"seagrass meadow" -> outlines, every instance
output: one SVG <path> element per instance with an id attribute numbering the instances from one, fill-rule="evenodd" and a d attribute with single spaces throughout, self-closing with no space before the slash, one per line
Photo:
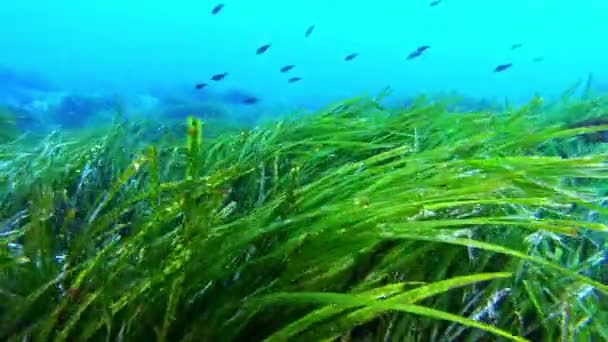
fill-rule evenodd
<path id="1" fill-rule="evenodd" d="M 536 96 L 527 105 L 498 112 L 453 113 L 445 103 L 419 100 L 403 109 L 384 108 L 377 97 L 360 97 L 334 104 L 313 114 L 288 117 L 253 128 L 212 132 L 214 124 L 191 117 L 186 124 L 162 133 L 142 120 L 118 120 L 107 129 L 7 137 L 0 146 L 0 339 L 10 341 L 582 341 L 608 341 L 607 200 L 608 152 L 601 138 L 608 127 L 600 123 L 608 114 L 608 97 L 594 96 L 546 103 Z"/>

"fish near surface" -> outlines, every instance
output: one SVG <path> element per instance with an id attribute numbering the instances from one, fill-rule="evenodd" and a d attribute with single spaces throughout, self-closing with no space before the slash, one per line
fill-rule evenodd
<path id="1" fill-rule="evenodd" d="M 305 33 L 305 37 L 309 37 L 313 32 L 315 28 L 315 25 L 310 25 L 312 26 L 309 26 Z"/>
<path id="2" fill-rule="evenodd" d="M 223 9 L 224 5 L 223 3 L 221 3 L 217 4 L 212 10 L 211 13 L 214 15 L 218 14 L 222 9 Z"/>
<path id="3" fill-rule="evenodd" d="M 228 74 L 227 72 L 223 72 L 225 73 L 216 74 L 212 76 L 212 80 L 217 82 L 223 80 Z"/>
<path id="4" fill-rule="evenodd" d="M 271 44 L 267 44 L 258 48 L 256 52 L 257 55 L 260 55 L 266 52 L 271 46 Z"/>
<path id="5" fill-rule="evenodd" d="M 515 43 L 517 44 L 513 44 L 511 47 L 511 50 L 515 50 L 520 48 L 524 45 L 520 43 Z"/>
<path id="6" fill-rule="evenodd" d="M 418 51 L 415 51 L 409 54 L 407 59 L 410 60 L 418 57 L 421 56 L 422 53 Z"/>
<path id="7" fill-rule="evenodd" d="M 357 53 L 353 53 L 349 54 L 349 55 L 345 57 L 345 61 L 351 61 L 357 57 L 358 57 L 359 54 Z"/>
<path id="8" fill-rule="evenodd" d="M 255 97 L 248 97 L 244 99 L 243 99 L 242 103 L 246 105 L 252 105 L 257 103 L 261 100 L 259 98 Z"/>
<path id="9" fill-rule="evenodd" d="M 298 82 L 303 79 L 300 77 L 293 77 L 289 79 L 288 82 L 289 83 L 293 83 Z"/>
<path id="10" fill-rule="evenodd" d="M 494 71 L 495 72 L 501 72 L 506 70 L 512 67 L 512 63 L 505 63 L 507 64 L 502 64 L 497 66 Z"/>
<path id="11" fill-rule="evenodd" d="M 421 56 L 423 53 L 424 52 L 430 48 L 430 46 L 426 45 L 424 45 L 419 47 L 408 55 L 408 60 L 410 60 Z"/>
<path id="12" fill-rule="evenodd" d="M 280 72 L 284 73 L 287 72 L 295 67 L 295 65 L 287 65 L 283 67 L 280 70 Z"/>

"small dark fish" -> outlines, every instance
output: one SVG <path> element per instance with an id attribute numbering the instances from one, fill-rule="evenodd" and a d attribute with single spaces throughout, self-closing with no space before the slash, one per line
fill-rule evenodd
<path id="1" fill-rule="evenodd" d="M 267 44 L 265 45 L 264 45 L 258 48 L 256 53 L 259 55 L 263 54 L 264 53 L 270 48 L 271 44 Z"/>
<path id="2" fill-rule="evenodd" d="M 211 13 L 214 15 L 218 14 L 222 9 L 223 9 L 224 5 L 223 3 L 221 3 L 217 4 L 212 10 Z"/>
<path id="3" fill-rule="evenodd" d="M 421 56 L 422 53 L 418 51 L 415 51 L 409 54 L 407 59 L 410 60 L 418 57 Z"/>
<path id="4" fill-rule="evenodd" d="M 542 57 L 537 57 L 533 59 L 533 62 L 540 62 L 544 61 L 544 58 Z"/>
<path id="5" fill-rule="evenodd" d="M 309 26 L 305 33 L 305 37 L 309 37 L 313 32 L 315 28 L 315 25 L 310 25 L 312 26 Z"/>
<path id="6" fill-rule="evenodd" d="M 303 78 L 297 77 L 293 77 L 289 79 L 288 82 L 289 83 L 294 83 L 299 81 Z"/>
<path id="7" fill-rule="evenodd" d="M 284 73 L 287 72 L 295 67 L 295 65 L 287 65 L 283 67 L 280 70 L 280 72 Z"/>
<path id="8" fill-rule="evenodd" d="M 434 7 L 440 4 L 441 2 L 442 4 L 442 0 L 434 0 L 436 1 L 432 1 L 430 4 L 430 7 Z"/>
<path id="9" fill-rule="evenodd" d="M 495 69 L 494 71 L 496 72 L 500 72 L 505 70 L 511 67 L 512 67 L 512 63 L 508 63 L 506 64 L 498 65 Z"/>
<path id="10" fill-rule="evenodd" d="M 225 73 L 217 74 L 213 75 L 211 79 L 214 81 L 220 81 L 224 79 L 228 74 L 227 72 L 223 72 Z"/>
<path id="11" fill-rule="evenodd" d="M 520 43 L 515 43 L 517 44 L 513 44 L 511 47 L 511 50 L 515 50 L 520 48 L 524 45 Z"/>
<path id="12" fill-rule="evenodd" d="M 349 54 L 349 55 L 345 57 L 345 61 L 351 61 L 357 57 L 358 57 L 359 54 L 357 53 L 353 53 Z"/>
<path id="13" fill-rule="evenodd" d="M 416 52 L 421 53 L 430 48 L 430 46 L 429 46 L 423 45 L 425 46 L 421 46 L 416 49 Z"/>
<path id="14" fill-rule="evenodd" d="M 206 87 L 208 85 L 205 83 L 199 83 L 195 85 L 195 89 L 200 90 Z"/>
<path id="15" fill-rule="evenodd" d="M 255 97 L 247 97 L 241 102 L 244 104 L 248 105 L 252 105 L 257 103 L 261 100 L 259 98 Z"/>
<path id="16" fill-rule="evenodd" d="M 224 92 L 220 96 L 220 98 L 223 103 L 234 104 L 238 105 L 245 104 L 252 104 L 258 101 L 259 99 L 257 96 L 245 90 L 236 88 L 238 89 L 230 89 Z"/>

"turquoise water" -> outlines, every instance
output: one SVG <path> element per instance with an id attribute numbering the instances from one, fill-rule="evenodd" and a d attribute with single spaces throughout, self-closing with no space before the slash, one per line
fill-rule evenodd
<path id="1" fill-rule="evenodd" d="M 604 42 L 608 32 L 605 17 L 608 12 L 608 2 L 604 0 L 572 1 L 563 0 L 547 1 L 514 0 L 507 1 L 446 0 L 431 8 L 430 1 L 316 1 L 288 0 L 224 1 L 225 7 L 216 16 L 210 13 L 218 1 L 122 1 L 30 0 L 26 1 L 3 1 L 0 5 L 0 66 L 14 70 L 35 72 L 51 81 L 60 89 L 79 92 L 114 91 L 125 94 L 141 94 L 180 89 L 190 92 L 193 85 L 200 82 L 211 83 L 204 91 L 224 91 L 228 89 L 244 89 L 264 100 L 257 105 L 318 106 L 334 100 L 367 92 L 375 93 L 390 84 L 396 96 L 409 96 L 426 92 L 457 91 L 468 96 L 525 100 L 537 92 L 551 97 L 592 73 L 598 85 L 608 85 L 608 48 Z M 421 45 L 432 46 L 421 57 L 407 60 L 408 54 Z M 220 82 L 209 82 L 211 75 L 227 71 L 230 75 Z M 513 67 L 501 73 L 493 72 L 496 65 L 512 62 Z M 268 43 L 273 44 L 265 54 L 256 55 L 256 48 Z M 279 73 L 278 69 L 287 64 L 297 65 L 288 74 Z M 360 53 L 357 59 L 346 63 L 343 58 L 352 52 Z M 307 39 L 304 34 L 309 25 L 315 25 L 314 31 Z M 286 80 L 295 75 L 303 80 L 289 85 Z M 512 44 L 522 44 L 521 48 L 512 50 Z"/>

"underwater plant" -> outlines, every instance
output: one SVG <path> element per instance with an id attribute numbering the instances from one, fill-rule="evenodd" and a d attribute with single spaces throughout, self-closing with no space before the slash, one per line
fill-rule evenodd
<path id="1" fill-rule="evenodd" d="M 17 115 L 11 111 L 7 108 L 0 107 L 0 143 L 5 143 L 8 141 L 13 139 L 17 136 L 19 131 L 17 125 Z"/>
<path id="2" fill-rule="evenodd" d="M 145 124 L 120 121 L 104 130 L 82 133 L 55 133 L 43 139 L 12 146 L 12 153 L 28 156 L 5 162 L 0 177 L 10 178 L 10 185 L 0 191 L 0 337 L 4 340 L 57 340 L 258 341 L 468 340 L 563 341 L 608 339 L 608 273 L 606 269 L 606 155 L 603 144 L 583 139 L 584 135 L 608 129 L 602 126 L 569 127 L 546 116 L 571 115 L 558 108 L 587 108 L 598 99 L 577 100 L 575 104 L 551 106 L 536 98 L 523 107 L 500 113 L 452 112 L 444 104 L 415 101 L 407 108 L 386 109 L 374 99 L 362 97 L 335 103 L 311 115 L 287 118 L 260 127 L 208 137 L 208 124 L 190 116 L 184 128 L 186 139 L 168 134 L 149 143 Z"/>

